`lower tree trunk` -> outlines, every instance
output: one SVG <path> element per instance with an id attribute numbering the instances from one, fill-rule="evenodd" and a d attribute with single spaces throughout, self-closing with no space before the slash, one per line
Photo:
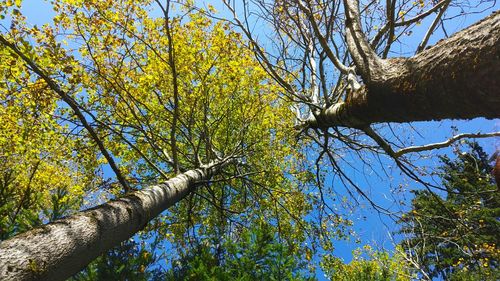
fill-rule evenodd
<path id="1" fill-rule="evenodd" d="M 478 23 L 457 33 L 448 39 L 442 40 L 432 47 L 410 58 L 379 59 L 374 52 L 367 50 L 368 46 L 361 34 L 359 27 L 347 32 L 354 35 L 348 37 L 349 50 L 354 53 L 353 58 L 365 84 L 362 88 L 348 95 L 346 101 L 326 109 L 313 119 L 307 121 L 310 127 L 328 127 L 337 126 L 362 127 L 373 123 L 425 121 L 448 119 L 500 118 L 500 10 Z"/>
<path id="2" fill-rule="evenodd" d="M 169 180 L 164 183 L 131 193 L 124 197 L 40 227 L 21 234 L 0 243 L 0 280 L 64 280 L 78 272 L 98 256 L 114 246 L 127 239 L 143 228 L 149 221 L 193 191 L 199 182 L 207 180 L 232 161 L 224 161 L 198 169 L 188 171 Z"/>

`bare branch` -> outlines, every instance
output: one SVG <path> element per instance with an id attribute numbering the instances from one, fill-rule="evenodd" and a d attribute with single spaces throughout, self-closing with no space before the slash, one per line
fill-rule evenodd
<path id="1" fill-rule="evenodd" d="M 341 73 L 346 74 L 350 71 L 350 67 L 343 64 L 333 52 L 331 48 L 330 48 L 326 39 L 321 32 L 317 23 L 313 16 L 312 12 L 309 8 L 305 6 L 302 0 L 298 0 L 297 3 L 300 9 L 306 14 L 313 29 L 315 35 L 318 39 L 323 49 L 326 53 L 329 59 L 331 60 L 335 67 L 341 71 Z"/>
<path id="2" fill-rule="evenodd" d="M 404 154 L 415 152 L 419 152 L 436 149 L 447 147 L 457 141 L 461 139 L 468 138 L 486 138 L 491 137 L 500 136 L 500 132 L 494 132 L 490 133 L 465 133 L 457 135 L 443 142 L 435 143 L 426 145 L 418 146 L 413 146 L 401 149 L 396 152 L 394 156 L 398 157 Z"/>
<path id="3" fill-rule="evenodd" d="M 356 65 L 357 69 L 366 80 L 370 82 L 372 76 L 379 76 L 384 70 L 383 66 L 383 61 L 377 54 L 368 42 L 366 36 L 363 32 L 360 19 L 359 4 L 358 0 L 344 0 L 344 5 L 346 16 L 346 38 L 349 51 Z"/>
<path id="4" fill-rule="evenodd" d="M 395 27 L 407 26 L 418 22 L 422 20 L 429 15 L 434 12 L 438 9 L 444 4 L 450 0 L 443 0 L 438 3 L 428 10 L 410 19 L 397 22 L 393 23 Z M 370 43 L 373 48 L 375 48 L 379 43 L 382 38 L 387 31 L 389 30 L 390 26 L 389 22 L 383 26 L 372 40 Z"/>
<path id="5" fill-rule="evenodd" d="M 422 51 L 426 46 L 430 37 L 433 33 L 438 23 L 439 23 L 451 0 L 447 0 L 443 5 L 438 14 L 429 28 L 422 41 L 417 48 L 416 54 Z"/>

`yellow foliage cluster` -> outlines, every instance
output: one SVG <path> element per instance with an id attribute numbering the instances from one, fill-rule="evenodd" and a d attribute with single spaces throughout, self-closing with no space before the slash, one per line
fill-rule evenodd
<path id="1" fill-rule="evenodd" d="M 91 169 L 92 155 L 82 152 L 78 155 L 83 157 L 77 158 L 77 150 L 85 147 L 69 134 L 68 127 L 57 122 L 57 99 L 42 80 L 34 78 L 19 61 L 15 60 L 6 49 L 1 48 L 0 53 L 0 60 L 5 63 L 0 64 L 0 237 L 5 238 L 19 231 L 25 230 L 47 220 L 51 220 L 66 215 L 68 211 L 78 209 L 85 190 L 92 179 L 85 169 Z"/>
<path id="2" fill-rule="evenodd" d="M 105 145 L 119 161 L 120 168 L 130 182 L 140 188 L 146 183 L 174 175 L 172 156 L 176 153 L 181 170 L 195 168 L 221 157 L 237 156 L 243 165 L 225 170 L 223 175 L 214 178 L 214 183 L 197 191 L 198 201 L 186 200 L 172 210 L 173 215 L 166 217 L 166 221 L 178 221 L 188 215 L 190 223 L 173 223 L 164 234 L 169 240 L 184 243 L 186 233 L 192 225 L 199 224 L 198 232 L 212 233 L 218 228 L 234 231 L 221 219 L 220 208 L 229 210 L 246 223 L 251 220 L 262 221 L 279 220 L 281 233 L 298 241 L 304 241 L 304 216 L 312 209 L 300 183 L 311 179 L 297 166 L 304 157 L 294 147 L 293 117 L 286 102 L 280 98 L 280 87 L 271 81 L 241 36 L 226 23 L 214 22 L 201 11 L 176 10 L 168 17 L 164 17 L 152 1 L 143 1 L 140 6 L 134 1 L 67 0 L 54 3 L 56 14 L 52 30 L 40 30 L 40 36 L 31 35 L 43 39 L 46 49 L 58 52 L 57 45 L 52 46 L 50 34 L 69 34 L 62 39 L 68 44 L 57 60 L 48 60 L 42 64 L 55 72 L 62 71 L 67 79 L 60 81 L 79 102 L 96 125 Z"/>

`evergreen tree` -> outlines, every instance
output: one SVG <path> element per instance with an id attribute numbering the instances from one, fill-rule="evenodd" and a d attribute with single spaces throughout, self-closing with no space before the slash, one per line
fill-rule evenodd
<path id="1" fill-rule="evenodd" d="M 82 271 L 71 278 L 70 280 L 77 281 L 108 280 L 128 280 L 132 281 L 147 280 L 162 280 L 162 273 L 160 269 L 154 267 L 155 262 L 157 261 L 155 257 L 144 243 L 139 243 L 133 239 L 129 239 L 99 257 L 91 263 Z"/>
<path id="2" fill-rule="evenodd" d="M 428 273 L 430 277 L 439 277 L 449 280 L 472 280 L 476 278 L 486 280 L 497 280 L 500 276 L 498 268 L 499 264 L 500 250 L 497 244 L 500 239 L 500 194 L 492 178 L 492 168 L 488 162 L 488 156 L 476 142 L 469 142 L 467 151 L 455 150 L 456 158 L 453 160 L 446 156 L 440 157 L 443 166 L 439 169 L 439 176 L 442 180 L 445 193 L 441 196 L 425 190 L 415 191 L 415 197 L 412 202 L 412 210 L 402 217 L 403 228 L 401 232 L 410 234 L 410 238 L 401 245 L 406 248 L 409 255 L 415 258 L 423 270 Z"/>
<path id="3" fill-rule="evenodd" d="M 220 245 L 213 245 L 213 239 L 200 239 L 191 243 L 181 255 L 179 259 L 173 262 L 172 268 L 167 274 L 167 280 L 315 280 L 310 275 L 306 260 L 307 252 L 297 252 L 293 245 L 287 245 L 286 241 L 280 240 L 275 227 L 265 222 L 255 224 L 250 228 L 235 232 L 232 239 L 228 239 Z"/>

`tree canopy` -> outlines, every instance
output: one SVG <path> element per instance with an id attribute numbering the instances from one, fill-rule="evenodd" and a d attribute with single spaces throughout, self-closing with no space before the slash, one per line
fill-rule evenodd
<path id="1" fill-rule="evenodd" d="M 253 280 L 310 280 L 321 274 L 332 280 L 409 280 L 413 278 L 467 278 L 485 269 L 493 275 L 498 264 L 498 199 L 486 154 L 474 143 L 471 153 L 459 154 L 457 160 L 439 155 L 444 167 L 434 173 L 427 153 L 467 139 L 500 136 L 499 132 L 456 132 L 445 141 L 433 143 L 432 134 L 414 142 L 419 130 L 405 123 L 448 119 L 499 118 L 499 61 L 500 13 L 496 12 L 454 35 L 446 33 L 453 19 L 491 9 L 492 1 L 481 1 L 475 6 L 453 1 L 273 1 L 222 1 L 217 9 L 193 1 L 69 0 L 46 2 L 53 11 L 52 21 L 42 26 L 32 25 L 23 12 L 28 1 L 0 0 L 0 240 L 0 278 L 21 280 L 48 279 L 100 280 L 114 278 L 125 280 Z M 351 262 L 336 256 L 335 241 L 354 239 L 353 214 L 364 204 L 403 223 L 402 231 L 410 237 L 391 251 L 368 246 L 355 252 Z M 389 186 L 396 185 L 390 207 L 378 202 L 367 186 L 372 182 Z M 429 26 L 420 45 L 408 39 L 416 55 L 406 55 L 401 49 L 412 30 L 424 22 Z M 407 197 L 409 188 L 415 189 L 411 212 L 402 214 L 397 192 Z M 429 38 L 441 26 L 446 38 L 428 48 Z M 437 177 L 443 181 L 442 186 L 432 181 Z"/>

